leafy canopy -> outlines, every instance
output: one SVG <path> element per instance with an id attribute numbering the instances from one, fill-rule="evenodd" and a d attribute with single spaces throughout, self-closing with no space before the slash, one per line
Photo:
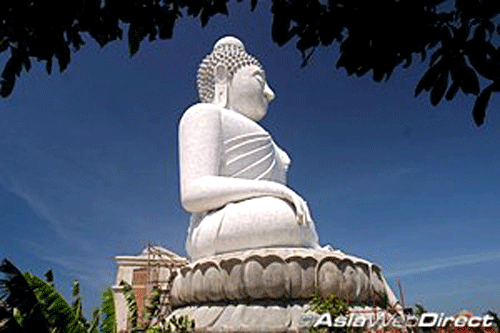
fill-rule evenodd
<path id="1" fill-rule="evenodd" d="M 19 333 L 30 333 L 34 332 L 47 333 L 117 333 L 117 327 L 116 312 L 112 288 L 108 287 L 101 297 L 102 305 L 94 310 L 90 320 L 85 319 L 82 310 L 82 302 L 79 282 L 75 280 L 72 287 L 73 302 L 69 304 L 56 290 L 52 269 L 45 273 L 45 280 L 32 275 L 28 272 L 22 273 L 9 260 L 5 259 L 0 264 L 0 332 Z M 154 293 L 151 302 L 151 306 L 147 308 L 146 317 L 150 320 L 142 321 L 138 319 L 137 301 L 130 285 L 122 281 L 123 291 L 128 309 L 130 328 L 131 332 L 162 333 L 188 333 L 193 331 L 195 327 L 195 321 L 185 316 L 173 316 L 167 320 L 168 313 L 161 313 L 161 298 Z"/>
<path id="2" fill-rule="evenodd" d="M 375 1 L 353 0 L 272 0 L 272 39 L 279 45 L 283 45 L 293 38 L 297 40 L 296 47 L 302 54 L 304 67 L 316 48 L 338 43 L 341 49 L 336 68 L 344 68 L 348 75 L 362 76 L 371 71 L 374 81 L 388 80 L 396 67 L 408 68 L 419 54 L 423 62 L 430 53 L 428 67 L 415 89 L 415 95 L 428 91 L 431 104 L 435 106 L 444 98 L 451 101 L 461 89 L 464 94 L 477 96 L 473 111 L 474 122 L 479 126 L 483 123 L 491 93 L 500 91 L 500 52 L 498 48 L 500 25 L 496 19 L 500 11 L 500 2 L 496 0 L 383 0 Z M 10 56 L 3 69 L 0 93 L 5 98 L 12 93 L 16 80 L 24 68 L 28 73 L 33 59 L 46 61 L 46 71 L 51 74 L 54 59 L 58 61 L 59 71 L 64 71 L 71 60 L 71 54 L 78 51 L 84 44 L 81 33 L 87 33 L 103 47 L 109 42 L 124 38 L 119 22 L 128 25 L 127 37 L 131 57 L 139 50 L 141 40 L 172 39 L 175 22 L 185 15 L 199 18 L 204 27 L 215 14 L 228 15 L 227 0 L 54 0 L 49 2 L 41 0 L 2 0 L 0 4 L 0 53 L 10 50 Z M 250 0 L 252 10 L 256 7 L 258 0 Z M 489 84 L 481 90 L 480 79 Z"/>
<path id="3" fill-rule="evenodd" d="M 79 283 L 74 280 L 72 291 L 74 301 L 70 304 L 61 296 L 54 285 L 52 269 L 45 274 L 46 281 L 27 272 L 22 274 L 9 260 L 5 259 L 0 264 L 0 324 L 0 332 L 23 333 L 27 332 L 56 333 L 116 333 L 116 322 L 114 312 L 114 304 L 111 312 L 107 307 L 111 306 L 105 300 L 102 311 L 99 307 L 94 310 L 90 322 L 83 315 Z M 111 297 L 111 303 L 113 303 L 112 292 L 109 288 L 103 296 Z M 102 313 L 104 320 L 99 331 L 99 323 Z M 109 321 L 113 321 L 114 325 L 106 325 Z"/>

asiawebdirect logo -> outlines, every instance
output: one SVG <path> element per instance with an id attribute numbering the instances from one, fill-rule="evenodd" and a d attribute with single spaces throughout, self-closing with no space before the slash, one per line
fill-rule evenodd
<path id="1" fill-rule="evenodd" d="M 329 313 L 325 313 L 318 318 L 314 323 L 313 327 L 355 327 L 378 328 L 388 328 L 419 327 L 423 328 L 430 327 L 445 327 L 449 325 L 456 327 L 492 327 L 493 323 L 494 317 L 490 315 L 486 315 L 482 317 L 476 316 L 467 317 L 463 316 L 453 317 L 455 316 L 445 316 L 444 313 L 425 313 L 420 316 L 408 315 L 403 317 L 397 314 L 389 315 L 382 313 L 375 314 L 373 313 L 352 313 L 346 316 L 338 316 L 334 318 Z"/>

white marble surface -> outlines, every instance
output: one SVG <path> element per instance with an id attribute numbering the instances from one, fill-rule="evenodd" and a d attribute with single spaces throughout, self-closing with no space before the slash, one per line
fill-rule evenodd
<path id="1" fill-rule="evenodd" d="M 318 237 L 306 201 L 286 185 L 286 173 L 291 161 L 287 154 L 274 142 L 270 134 L 257 123 L 267 113 L 267 104 L 276 96 L 266 82 L 265 73 L 261 67 L 252 63 L 244 63 L 230 76 L 224 62 L 211 64 L 216 71 L 214 86 L 215 95 L 211 103 L 199 103 L 189 108 L 183 115 L 179 125 L 181 199 L 183 207 L 192 214 L 186 244 L 188 256 L 193 260 L 217 254 L 240 250 L 268 247 L 296 247 L 319 248 Z M 227 37 L 220 40 L 215 46 L 239 45 L 235 38 Z M 226 58 L 234 53 L 227 53 Z"/>
<path id="2" fill-rule="evenodd" d="M 381 306 L 396 306 L 398 302 L 383 276 L 379 267 L 363 259 L 337 251 L 325 249 L 290 248 L 267 248 L 234 252 L 200 259 L 181 268 L 172 285 L 172 305 L 176 307 L 204 303 L 264 300 L 292 300 L 303 299 L 308 300 L 316 290 L 325 298 L 332 293 L 352 304 L 367 304 Z"/>

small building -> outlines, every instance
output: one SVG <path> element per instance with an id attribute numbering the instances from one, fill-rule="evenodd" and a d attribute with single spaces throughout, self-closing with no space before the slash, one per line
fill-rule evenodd
<path id="1" fill-rule="evenodd" d="M 132 286 L 132 290 L 136 298 L 139 318 L 143 318 L 143 311 L 146 300 L 155 286 L 161 290 L 163 302 L 165 305 L 164 311 L 169 311 L 168 300 L 172 280 L 175 275 L 174 271 L 178 268 L 185 266 L 187 263 L 187 259 L 178 255 L 175 253 L 159 246 L 147 246 L 140 255 L 132 256 L 117 256 L 113 257 L 117 266 L 116 284 L 112 287 L 114 294 L 117 329 L 119 333 L 127 332 L 129 328 L 127 307 L 120 283 L 123 280 Z"/>

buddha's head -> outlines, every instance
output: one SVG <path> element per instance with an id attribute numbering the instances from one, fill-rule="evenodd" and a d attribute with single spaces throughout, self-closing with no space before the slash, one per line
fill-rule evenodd
<path id="1" fill-rule="evenodd" d="M 200 66 L 198 71 L 197 82 L 198 90 L 201 102 L 214 104 L 238 112 L 255 121 L 262 119 L 266 113 L 268 103 L 276 96 L 267 84 L 264 70 L 260 63 L 253 57 L 246 52 L 243 43 L 235 37 L 223 37 L 215 44 L 213 52 L 205 57 Z"/>

